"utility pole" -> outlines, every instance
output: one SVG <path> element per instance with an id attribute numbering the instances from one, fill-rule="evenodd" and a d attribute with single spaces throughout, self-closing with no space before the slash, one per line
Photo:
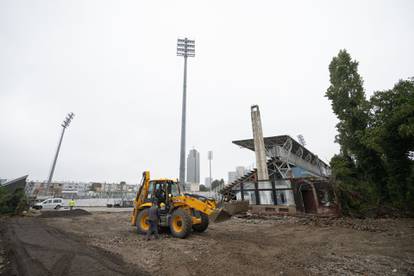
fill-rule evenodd
<path id="1" fill-rule="evenodd" d="M 62 130 L 60 138 L 57 149 L 55 155 L 52 165 L 51 169 L 47 183 L 47 192 L 49 195 L 50 191 L 50 187 L 52 180 L 56 164 L 59 153 L 61 146 L 65 130 L 69 125 L 74 116 L 74 113 L 71 112 L 70 114 L 69 112 L 65 119 L 61 125 L 62 126 Z"/>
<path id="2" fill-rule="evenodd" d="M 185 38 L 183 39 L 177 39 L 177 56 L 184 56 L 184 68 L 183 91 L 182 111 L 181 134 L 181 141 L 180 158 L 180 162 L 179 181 L 184 187 L 185 183 L 185 163 L 186 141 L 186 99 L 187 95 L 186 93 L 187 71 L 187 57 L 195 57 L 195 41 Z"/>

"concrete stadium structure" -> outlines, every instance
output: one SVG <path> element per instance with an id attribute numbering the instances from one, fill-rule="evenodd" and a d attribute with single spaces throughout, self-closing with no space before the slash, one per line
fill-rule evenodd
<path id="1" fill-rule="evenodd" d="M 329 178 L 331 171 L 329 166 L 310 151 L 291 137 L 287 135 L 264 137 L 264 151 L 266 155 L 266 165 L 268 173 L 268 181 L 259 181 L 257 175 L 257 169 L 252 170 L 223 188 L 220 192 L 227 201 L 232 200 L 248 200 L 251 208 L 253 212 L 278 213 L 284 213 L 293 214 L 298 212 L 322 214 L 336 212 L 335 197 Z M 240 140 L 232 142 L 241 147 L 254 151 L 255 148 L 253 139 Z"/>

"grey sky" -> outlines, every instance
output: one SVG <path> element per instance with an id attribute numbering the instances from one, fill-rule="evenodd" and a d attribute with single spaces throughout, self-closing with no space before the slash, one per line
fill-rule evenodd
<path id="1" fill-rule="evenodd" d="M 149 169 L 155 177 L 178 177 L 183 59 L 175 56 L 176 38 L 186 36 L 196 40 L 196 58 L 189 59 L 187 149 L 194 147 L 200 151 L 202 181 L 208 172 L 207 151 L 214 150 L 213 177 L 227 179 L 227 172 L 238 165 L 248 166 L 254 162 L 254 154 L 232 144 L 231 140 L 251 138 L 250 105 L 258 104 L 261 110 L 264 135 L 303 134 L 308 148 L 327 162 L 338 149 L 334 141 L 336 119 L 324 94 L 329 84 L 328 65 L 333 56 L 345 47 L 359 63 L 367 94 L 392 87 L 395 82 L 414 75 L 414 1 L 80 1 L 28 1 L 2 0 L 0 7 L 0 178 L 10 178 L 28 174 L 30 179 L 46 180 L 57 144 L 61 122 L 67 113 L 73 111 L 76 115 L 66 134 L 55 173 L 56 180 L 111 181 L 138 182 L 142 171 Z"/>

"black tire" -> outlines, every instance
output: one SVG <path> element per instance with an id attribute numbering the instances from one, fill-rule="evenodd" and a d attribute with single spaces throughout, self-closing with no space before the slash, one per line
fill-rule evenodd
<path id="1" fill-rule="evenodd" d="M 137 216 L 136 224 L 137 228 L 137 232 L 140 234 L 147 234 L 147 233 L 149 230 L 148 213 L 148 208 L 147 208 L 140 211 L 139 212 Z"/>
<path id="2" fill-rule="evenodd" d="M 200 212 L 201 222 L 200 224 L 196 224 L 192 225 L 193 230 L 197 232 L 203 232 L 208 228 L 209 222 L 209 217 L 205 214 Z"/>
<path id="3" fill-rule="evenodd" d="M 59 205 L 58 205 L 53 209 L 58 210 L 62 207 Z"/>
<path id="4" fill-rule="evenodd" d="M 183 210 L 179 208 L 175 210 L 174 210 L 171 216 L 169 223 L 169 225 L 171 233 L 174 237 L 181 238 L 185 238 L 191 233 L 192 227 L 192 219 L 190 215 Z"/>

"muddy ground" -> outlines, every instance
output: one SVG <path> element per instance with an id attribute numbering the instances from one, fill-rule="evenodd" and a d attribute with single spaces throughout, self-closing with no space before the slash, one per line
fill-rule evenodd
<path id="1" fill-rule="evenodd" d="M 186 239 L 173 238 L 166 233 L 162 234 L 160 240 L 145 241 L 143 237 L 136 234 L 134 227 L 129 226 L 129 212 L 107 213 L 99 212 L 88 216 L 45 218 L 22 218 L 13 221 L 9 229 L 21 229 L 10 233 L 25 242 L 38 239 L 38 235 L 45 232 L 50 233 L 54 243 L 61 243 L 70 248 L 66 254 L 79 257 L 72 258 L 72 264 L 66 271 L 58 270 L 56 263 L 50 262 L 58 274 L 52 275 L 74 275 L 70 269 L 75 270 L 81 275 L 109 275 L 113 274 L 128 275 L 143 275 L 147 273 L 153 275 L 306 275 L 414 275 L 414 219 L 389 219 L 367 220 L 345 219 L 328 219 L 281 217 L 265 219 L 251 217 L 233 218 L 229 221 L 218 224 L 212 224 L 205 233 L 192 235 Z M 89 268 L 88 261 L 95 264 L 96 274 L 77 269 L 79 265 Z M 29 228 L 33 222 L 41 229 L 33 231 Z M 55 258 L 63 264 L 63 256 Z M 32 245 L 31 250 L 36 250 Z M 78 259 L 78 264 L 73 261 Z"/>
<path id="2" fill-rule="evenodd" d="M 67 233 L 57 228 L 47 225 L 46 220 L 39 217 L 15 217 L 1 220 L 2 247 L 6 248 L 3 255 L 7 265 L 0 270 L 2 275 L 85 275 L 149 275 L 143 270 L 138 267 L 126 264 L 119 255 L 113 254 L 98 247 L 88 246 L 86 241 L 82 237 Z"/>

